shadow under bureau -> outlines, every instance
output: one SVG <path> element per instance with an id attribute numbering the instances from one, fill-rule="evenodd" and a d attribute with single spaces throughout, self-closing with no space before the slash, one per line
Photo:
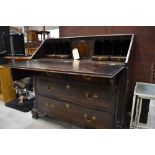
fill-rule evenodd
<path id="1" fill-rule="evenodd" d="M 73 123 L 84 128 L 123 128 L 125 123 L 125 110 L 126 106 L 128 62 L 132 45 L 134 35 L 130 34 L 126 34 L 128 35 L 89 36 L 69 38 L 47 39 L 34 54 L 31 60 L 26 62 L 20 62 L 8 65 L 12 68 L 12 72 L 14 79 L 21 78 L 28 76 L 33 76 L 34 78 L 35 100 L 32 112 L 33 117 L 46 116 L 46 115 Z M 72 60 L 72 49 L 78 48 L 80 56 L 80 60 Z"/>

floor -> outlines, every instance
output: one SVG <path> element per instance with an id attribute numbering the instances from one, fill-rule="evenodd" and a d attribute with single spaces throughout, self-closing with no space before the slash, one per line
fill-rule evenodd
<path id="1" fill-rule="evenodd" d="M 65 122 L 56 120 L 51 118 L 45 118 L 33 119 L 31 113 L 32 112 L 23 112 L 7 107 L 1 100 L 0 102 L 0 128 L 3 129 L 76 129 L 80 128 L 76 126 Z M 148 120 L 147 124 L 141 124 L 145 127 L 151 128 L 155 128 L 155 99 L 154 101 L 152 100 L 150 104 L 150 107 L 148 115 Z"/>
<path id="2" fill-rule="evenodd" d="M 32 112 L 23 112 L 10 108 L 6 106 L 5 105 L 1 100 L 0 103 L 0 128 L 3 129 L 67 129 L 75 129 L 80 127 L 78 127 L 73 125 L 65 122 L 52 119 L 46 118 L 33 119 L 31 113 Z"/>

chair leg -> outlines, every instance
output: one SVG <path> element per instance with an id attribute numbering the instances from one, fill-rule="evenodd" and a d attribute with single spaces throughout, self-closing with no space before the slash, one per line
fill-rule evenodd
<path id="1" fill-rule="evenodd" d="M 139 108 L 138 113 L 138 123 L 140 121 L 140 117 L 142 105 L 142 98 L 140 98 Z"/>
<path id="2" fill-rule="evenodd" d="M 131 129 L 133 126 L 133 119 L 135 106 L 136 95 L 133 96 L 133 101 L 131 114 L 130 127 Z"/>
<path id="3" fill-rule="evenodd" d="M 138 124 L 138 115 L 140 102 L 140 99 L 137 95 L 137 99 L 136 108 L 135 115 L 134 128 L 136 128 Z"/>

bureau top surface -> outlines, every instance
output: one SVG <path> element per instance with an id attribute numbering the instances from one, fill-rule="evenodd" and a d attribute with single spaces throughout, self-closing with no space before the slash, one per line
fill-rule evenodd
<path id="1" fill-rule="evenodd" d="M 9 64 L 8 66 L 12 68 L 28 70 L 40 71 L 45 72 L 62 73 L 69 74 L 88 75 L 92 76 L 103 77 L 112 78 L 124 68 L 124 63 L 112 62 L 101 62 L 89 60 L 77 60 L 73 61 L 72 59 L 62 59 L 64 60 L 58 59 L 49 59 L 43 58 L 41 59 L 34 59 L 30 61 L 14 63 L 15 64 Z"/>

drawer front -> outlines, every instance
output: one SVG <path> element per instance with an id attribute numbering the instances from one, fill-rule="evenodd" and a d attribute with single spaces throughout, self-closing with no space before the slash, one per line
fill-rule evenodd
<path id="1" fill-rule="evenodd" d="M 83 105 L 86 105 L 90 107 L 103 108 L 108 111 L 110 112 L 114 111 L 115 105 L 114 101 L 115 99 L 116 92 L 109 88 L 105 87 L 101 84 L 95 85 L 97 84 L 90 84 L 79 82 L 79 83 L 67 80 L 62 81 L 62 80 L 58 81 L 54 79 L 42 78 L 36 78 L 36 92 L 39 94 L 57 98 L 63 100 L 71 102 L 76 103 Z"/>
<path id="2" fill-rule="evenodd" d="M 42 96 L 38 95 L 37 94 L 36 101 L 37 109 L 41 112 L 49 115 L 50 116 L 68 121 L 84 127 L 93 128 L 112 128 L 113 126 L 113 114 L 108 112 L 103 112 L 99 110 L 94 110 L 94 109 L 83 106 L 78 105 L 67 102 Z"/>

